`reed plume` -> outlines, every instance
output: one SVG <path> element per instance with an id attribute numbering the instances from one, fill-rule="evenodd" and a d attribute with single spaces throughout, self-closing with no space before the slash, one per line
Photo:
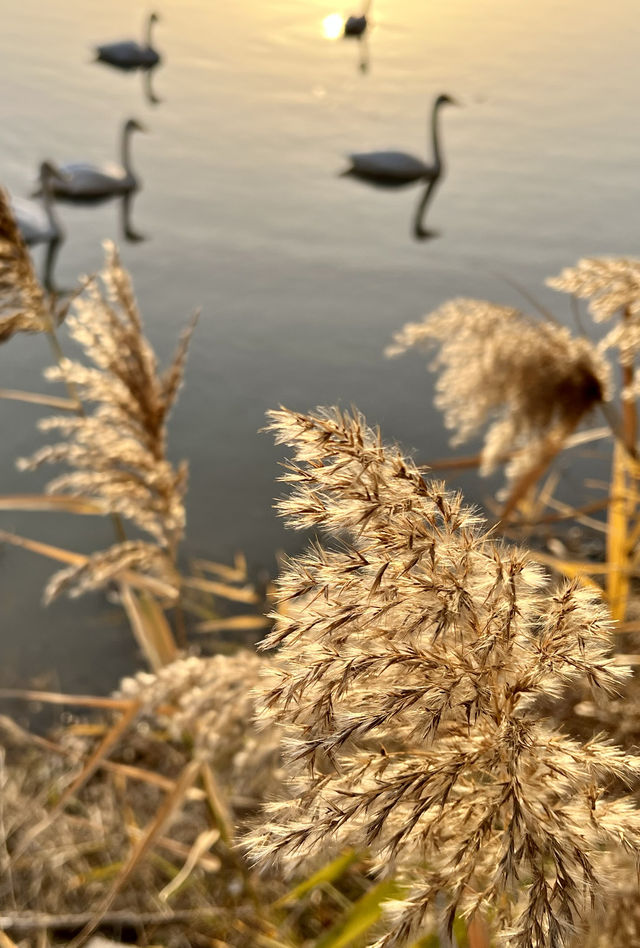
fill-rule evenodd
<path id="1" fill-rule="evenodd" d="M 591 409 L 610 396 L 610 368 L 591 341 L 571 336 L 567 329 L 552 322 L 534 319 L 515 309 L 473 299 L 457 299 L 442 305 L 419 323 L 407 324 L 394 338 L 394 344 L 386 350 L 393 357 L 414 347 L 439 350 L 431 366 L 440 373 L 436 385 L 436 404 L 444 413 L 445 424 L 455 432 L 452 443 L 460 444 L 487 427 L 481 457 L 481 472 L 488 475 L 500 463 L 507 461 L 506 474 L 511 488 L 530 472 L 544 467 Z"/>
<path id="2" fill-rule="evenodd" d="M 253 690 L 258 684 L 260 673 L 268 661 L 254 653 L 243 649 L 231 656 L 221 655 L 206 658 L 190 657 L 173 662 L 154 674 L 142 672 L 131 678 L 124 679 L 116 696 L 140 702 L 140 717 L 154 728 L 164 730 L 172 741 L 188 741 L 193 753 L 211 764 L 217 779 L 228 795 L 230 803 L 240 809 L 253 808 L 276 793 L 281 781 L 279 731 L 273 728 L 259 732 L 254 723 L 255 701 Z"/>
<path id="3" fill-rule="evenodd" d="M 456 914 L 482 914 L 513 948 L 551 948 L 568 945 L 606 885 L 606 850 L 619 847 L 640 854 L 640 816 L 618 786 L 638 782 L 640 760 L 602 741 L 579 742 L 558 731 L 543 709 L 573 682 L 585 682 L 604 695 L 616 694 L 630 672 L 610 660 L 610 621 L 596 594 L 572 582 L 554 591 L 528 552 L 496 542 L 477 513 L 439 482 L 429 480 L 397 447 L 387 447 L 360 415 L 331 410 L 305 415 L 283 409 L 269 413 L 277 442 L 292 446 L 295 455 L 282 479 L 293 487 L 279 508 L 293 528 L 319 528 L 338 541 L 332 548 L 314 543 L 306 553 L 290 561 L 278 584 L 283 609 L 262 646 L 278 649 L 264 675 L 260 697 L 263 720 L 282 727 L 291 798 L 273 806 L 268 824 L 252 838 L 255 853 L 263 861 L 281 860 L 290 865 L 333 847 L 370 848 L 377 872 L 397 875 L 406 885 L 405 896 L 390 906 L 386 932 L 375 945 L 389 948 L 419 937 L 435 905 L 450 928 Z"/>
<path id="4" fill-rule="evenodd" d="M 0 189 L 0 343 L 6 342 L 17 332 L 36 333 L 46 331 L 50 328 L 50 318 L 44 294 L 33 268 L 29 253 L 15 221 L 6 192 Z"/>
<path id="5" fill-rule="evenodd" d="M 159 372 L 155 355 L 146 338 L 128 273 L 124 270 L 114 247 L 108 244 L 106 264 L 100 279 L 89 279 L 83 293 L 76 299 L 67 322 L 71 336 L 83 351 L 90 365 L 65 358 L 44 373 L 50 381 L 64 381 L 92 411 L 73 416 L 55 416 L 40 421 L 41 430 L 59 432 L 63 439 L 38 450 L 31 458 L 19 460 L 19 468 L 32 470 L 46 463 L 62 463 L 72 470 L 53 479 L 47 486 L 48 493 L 90 498 L 107 514 L 117 515 L 152 539 L 127 541 L 124 536 L 108 550 L 94 555 L 85 566 L 68 568 L 54 577 L 48 588 L 49 599 L 64 588 L 78 593 L 116 578 L 120 571 L 131 568 L 157 576 L 176 589 L 178 582 L 174 567 L 177 548 L 185 527 L 184 495 L 187 483 L 186 461 L 174 468 L 167 458 L 167 420 L 181 384 L 189 341 L 195 321 L 184 332 L 172 362 L 164 373 Z"/>
<path id="6" fill-rule="evenodd" d="M 640 260 L 629 258 L 586 258 L 579 261 L 575 267 L 565 269 L 556 277 L 547 280 L 548 285 L 558 290 L 573 294 L 579 298 L 589 300 L 589 311 L 596 322 L 609 322 L 617 314 L 622 317 L 606 335 L 600 344 L 601 351 L 613 348 L 618 350 L 621 364 L 629 367 L 640 352 Z M 623 398 L 634 398 L 640 394 L 640 385 L 637 379 L 632 379 L 630 385 L 624 385 Z"/>

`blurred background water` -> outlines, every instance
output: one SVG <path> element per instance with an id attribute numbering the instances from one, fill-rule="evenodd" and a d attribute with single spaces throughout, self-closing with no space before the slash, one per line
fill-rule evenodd
<path id="1" fill-rule="evenodd" d="M 419 355 L 389 362 L 381 354 L 393 331 L 453 296 L 470 295 L 523 305 L 508 276 L 569 321 L 568 301 L 542 288 L 543 279 L 585 254 L 637 254 L 640 167 L 639 74 L 635 4 L 631 0 L 522 4 L 498 0 L 375 0 L 370 14 L 368 73 L 358 69 L 361 47 L 352 41 L 327 41 L 322 20 L 331 13 L 358 13 L 327 0 L 162 0 L 154 39 L 165 60 L 152 79 L 159 106 L 144 99 L 140 74 L 122 74 L 91 62 L 93 44 L 140 34 L 148 7 L 125 0 L 0 1 L 1 182 L 19 195 L 30 192 L 40 159 L 115 159 L 122 120 L 134 115 L 150 129 L 133 140 L 134 165 L 145 186 L 134 202 L 134 225 L 148 240 L 121 248 L 132 273 L 150 338 L 166 358 L 191 310 L 203 310 L 171 434 L 172 455 L 191 461 L 186 553 L 224 559 L 243 549 L 253 569 L 274 570 L 274 551 L 300 547 L 301 539 L 284 531 L 272 509 L 280 453 L 259 430 L 268 407 L 354 403 L 422 461 L 449 453 L 440 417 L 432 407 L 432 382 Z M 2 683 L 33 681 L 69 689 L 109 690 L 132 665 L 134 646 L 117 610 L 98 596 L 42 609 L 39 590 L 55 566 L 13 548 L 1 552 Z M 427 156 L 427 113 L 439 92 L 453 94 L 464 106 L 442 113 L 442 134 L 447 173 L 428 216 L 439 238 L 422 244 L 412 240 L 409 227 L 419 191 L 377 191 L 340 176 L 348 152 L 392 147 Z M 119 237 L 117 207 L 61 208 L 68 237 L 59 257 L 56 279 L 64 287 L 101 265 L 101 240 Z M 13 460 L 43 443 L 35 428 L 38 408 L 0 401 L 0 492 L 39 490 L 44 478 L 16 473 Z M 2 514 L 2 527 L 85 552 L 111 543 L 110 525 L 88 519 L 32 514 Z M 21 337 L 0 350 L 2 387 L 47 390 L 39 372 L 49 360 L 46 338 Z M 471 500 L 482 500 L 486 487 L 470 475 L 461 482 Z"/>

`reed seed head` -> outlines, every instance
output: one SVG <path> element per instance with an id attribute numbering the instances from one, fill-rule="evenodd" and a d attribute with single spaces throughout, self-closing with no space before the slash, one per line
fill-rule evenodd
<path id="1" fill-rule="evenodd" d="M 599 344 L 600 352 L 616 349 L 623 366 L 631 366 L 640 352 L 640 260 L 631 258 L 606 258 L 586 258 L 579 261 L 575 267 L 563 270 L 559 276 L 548 280 L 548 285 L 558 290 L 573 294 L 578 298 L 589 300 L 588 309 L 596 322 L 609 322 L 617 315 L 620 317 Z M 623 394 L 624 399 L 636 398 L 640 393 L 640 383 L 635 379 L 624 387 Z"/>
<path id="2" fill-rule="evenodd" d="M 17 332 L 36 333 L 46 331 L 51 323 L 43 291 L 35 274 L 29 253 L 18 228 L 6 193 L 0 188 L 0 343 L 7 341 Z"/>
<path id="3" fill-rule="evenodd" d="M 610 660 L 610 620 L 597 595 L 573 582 L 554 590 L 529 552 L 495 542 L 477 513 L 439 482 L 429 480 L 397 447 L 387 448 L 361 415 L 331 410 L 304 415 L 283 409 L 269 413 L 276 439 L 294 450 L 283 479 L 292 489 L 279 508 L 294 528 L 317 527 L 334 539 L 332 546 L 318 544 L 289 562 L 278 584 L 282 610 L 262 647 L 279 647 L 263 676 L 260 706 L 263 720 L 283 730 L 291 798 L 272 807 L 270 821 L 252 840 L 258 859 L 294 865 L 318 852 L 342 847 L 369 848 L 378 872 L 395 875 L 406 883 L 406 895 L 394 903 L 378 948 L 403 945 L 425 933 L 423 924 L 436 906 L 450 928 L 455 914 L 491 910 L 491 926 L 516 948 L 568 945 L 606 883 L 603 853 L 619 845 L 640 853 L 640 816 L 625 796 L 610 790 L 616 782 L 635 783 L 640 775 L 640 761 L 597 739 L 582 744 L 558 731 L 543 708 L 571 682 L 583 681 L 604 694 L 616 693 L 630 672 Z"/>
<path id="4" fill-rule="evenodd" d="M 204 658 L 190 657 L 173 662 L 156 673 L 140 673 L 121 682 L 118 697 L 135 700 L 141 703 L 141 718 L 150 722 L 154 728 L 165 728 L 172 741 L 188 740 L 193 748 L 193 752 L 211 764 L 218 780 L 230 796 L 230 802 L 245 810 L 275 795 L 280 786 L 280 736 L 277 728 L 258 730 L 255 725 L 255 689 L 267 660 L 247 650 L 241 650 L 231 656 L 221 655 Z"/>
<path id="5" fill-rule="evenodd" d="M 596 405 L 610 397 L 610 367 L 591 341 L 572 336 L 567 329 L 550 321 L 534 319 L 515 309 L 473 299 L 457 299 L 442 305 L 420 323 L 408 324 L 394 338 L 394 344 L 387 349 L 387 355 L 398 355 L 414 347 L 438 351 L 430 367 L 438 372 L 435 403 L 443 412 L 446 426 L 455 432 L 451 443 L 460 444 L 486 428 L 482 456 L 481 473 L 489 473 L 508 459 L 507 478 L 512 482 L 539 463 L 552 439 L 556 444 L 565 439 Z"/>
<path id="6" fill-rule="evenodd" d="M 93 556 L 81 570 L 66 570 L 54 577 L 48 588 L 49 598 L 66 588 L 77 593 L 116 578 L 119 570 L 134 568 L 177 581 L 173 565 L 185 525 L 184 497 L 187 484 L 187 466 L 184 461 L 176 467 L 167 459 L 167 420 L 182 380 L 187 350 L 195 319 L 184 332 L 169 370 L 160 374 L 153 350 L 147 340 L 129 276 L 112 245 L 107 245 L 107 262 L 100 279 L 88 280 L 84 293 L 76 299 L 67 323 L 71 336 L 84 352 L 89 365 L 65 358 L 45 373 L 49 380 L 65 382 L 91 410 L 76 416 L 53 416 L 40 423 L 41 430 L 58 432 L 62 439 L 39 450 L 32 457 L 18 461 L 21 469 L 35 469 L 43 464 L 62 463 L 71 469 L 48 483 L 48 492 L 92 499 L 107 513 L 123 518 L 152 538 L 150 542 L 120 543 L 105 552 Z"/>

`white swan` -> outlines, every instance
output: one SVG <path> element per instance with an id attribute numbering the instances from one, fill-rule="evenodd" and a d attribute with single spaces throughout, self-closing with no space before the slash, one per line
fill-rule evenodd
<path id="1" fill-rule="evenodd" d="M 123 125 L 121 143 L 121 165 L 110 162 L 100 164 L 84 163 L 71 163 L 59 166 L 64 178 L 50 181 L 56 197 L 70 201 L 94 201 L 117 195 L 125 194 L 138 190 L 140 185 L 131 165 L 130 154 L 130 136 L 133 131 L 145 131 L 144 127 L 134 119 L 130 119 Z"/>
<path id="2" fill-rule="evenodd" d="M 151 13 L 147 21 L 145 36 L 142 44 L 132 40 L 115 42 L 101 45 L 96 48 L 96 60 L 101 61 L 121 69 L 149 69 L 157 65 L 161 58 L 159 53 L 153 48 L 151 35 L 153 26 L 160 18 L 156 13 Z"/>
<path id="3" fill-rule="evenodd" d="M 405 152 L 389 151 L 353 154 L 349 156 L 351 165 L 344 173 L 380 186 L 399 187 L 422 180 L 426 182 L 439 180 L 445 170 L 440 149 L 438 119 L 439 109 L 446 104 L 458 104 L 454 99 L 442 93 L 436 99 L 433 105 L 431 117 L 431 129 L 433 148 L 433 162 L 429 165 L 421 159 Z"/>
<path id="4" fill-rule="evenodd" d="M 39 178 L 40 182 L 41 201 L 36 201 L 29 199 L 12 196 L 10 200 L 11 206 L 22 237 L 27 245 L 33 245 L 63 240 L 65 235 L 61 224 L 54 210 L 52 181 L 56 180 L 63 183 L 64 179 L 62 172 L 52 163 L 45 161 L 40 166 Z"/>

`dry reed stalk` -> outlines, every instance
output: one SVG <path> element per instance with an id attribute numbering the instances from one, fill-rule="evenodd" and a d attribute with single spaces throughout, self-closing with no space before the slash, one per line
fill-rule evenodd
<path id="1" fill-rule="evenodd" d="M 569 944 L 607 888 L 607 852 L 623 850 L 640 855 L 640 816 L 620 786 L 638 784 L 640 760 L 596 738 L 583 743 L 558 732 L 544 708 L 572 683 L 585 682 L 604 695 L 615 695 L 631 672 L 610 659 L 610 621 L 596 594 L 571 582 L 554 591 L 527 552 L 495 543 L 479 516 L 439 482 L 430 482 L 397 448 L 387 448 L 360 416 L 331 411 L 305 415 L 282 409 L 270 415 L 277 441 L 293 446 L 295 457 L 283 478 L 293 489 L 279 508 L 294 528 L 318 527 L 341 541 L 334 549 L 314 544 L 306 554 L 290 561 L 280 581 L 280 599 L 288 605 L 263 645 L 279 648 L 260 688 L 264 720 L 282 728 L 290 776 L 290 798 L 272 806 L 269 823 L 252 837 L 255 851 L 262 861 L 281 859 L 291 865 L 331 847 L 370 847 L 378 872 L 398 874 L 411 888 L 391 905 L 379 948 L 404 944 L 420 934 L 435 905 L 451 931 L 455 913 L 480 914 L 515 948 L 557 948 Z"/>

